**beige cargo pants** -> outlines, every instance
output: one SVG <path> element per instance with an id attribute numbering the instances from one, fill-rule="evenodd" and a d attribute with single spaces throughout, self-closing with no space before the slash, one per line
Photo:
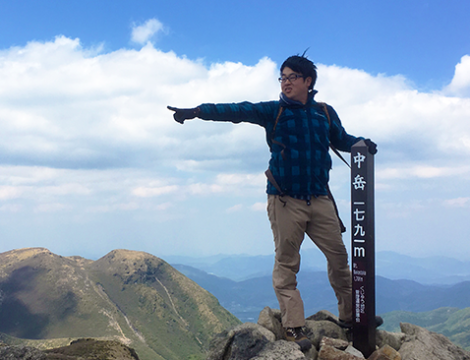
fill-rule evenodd
<path id="1" fill-rule="evenodd" d="M 327 196 L 313 197 L 309 206 L 305 200 L 300 200 L 285 196 L 281 198 L 276 195 L 268 195 L 268 215 L 273 233 L 275 248 L 275 263 L 273 271 L 273 287 L 279 302 L 282 318 L 283 328 L 305 326 L 304 306 L 297 285 L 296 275 L 300 268 L 300 248 L 306 233 L 326 257 L 328 266 L 328 275 L 330 283 L 336 295 L 338 302 L 339 319 L 346 321 L 352 321 L 352 301 L 351 297 L 352 289 L 351 274 L 348 263 L 348 255 L 343 242 L 338 219 L 332 202 Z"/>

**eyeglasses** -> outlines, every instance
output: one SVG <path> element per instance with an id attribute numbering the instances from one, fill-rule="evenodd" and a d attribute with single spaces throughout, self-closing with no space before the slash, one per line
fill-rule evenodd
<path id="1" fill-rule="evenodd" d="M 298 78 L 302 78 L 305 76 L 293 73 L 288 76 L 283 76 L 278 79 L 280 83 L 285 83 L 288 79 L 291 83 L 297 80 Z"/>

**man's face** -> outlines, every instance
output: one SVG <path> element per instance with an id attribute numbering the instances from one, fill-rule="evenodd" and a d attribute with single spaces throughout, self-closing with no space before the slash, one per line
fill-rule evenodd
<path id="1" fill-rule="evenodd" d="M 285 96 L 289 99 L 302 102 L 304 104 L 307 102 L 308 96 L 309 87 L 312 81 L 312 77 L 307 77 L 305 80 L 303 77 L 299 77 L 295 80 L 289 80 L 289 77 L 292 77 L 292 75 L 296 75 L 301 76 L 301 74 L 294 72 L 291 68 L 285 67 L 281 74 L 281 78 L 286 80 L 281 82 L 281 89 Z"/>

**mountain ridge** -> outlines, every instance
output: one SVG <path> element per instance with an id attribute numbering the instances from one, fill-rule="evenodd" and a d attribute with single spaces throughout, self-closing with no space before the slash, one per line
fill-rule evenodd
<path id="1" fill-rule="evenodd" d="M 147 253 L 122 249 L 114 250 L 97 260 L 88 260 L 79 256 L 65 257 L 55 254 L 44 248 L 25 248 L 0 254 L 0 332 L 19 338 L 33 339 L 64 338 L 101 338 L 117 340 L 136 349 L 141 359 L 178 359 L 192 357 L 200 360 L 212 336 L 230 326 L 240 322 L 220 305 L 215 297 L 161 259 Z"/>

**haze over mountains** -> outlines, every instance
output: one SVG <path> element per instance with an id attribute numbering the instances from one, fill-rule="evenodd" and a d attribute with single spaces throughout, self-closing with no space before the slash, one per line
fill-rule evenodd
<path id="1" fill-rule="evenodd" d="M 470 263 L 448 258 L 414 258 L 391 252 L 379 252 L 376 257 L 377 278 L 376 283 L 377 313 L 382 314 L 394 311 L 424 312 L 444 307 L 453 307 L 462 309 L 470 306 Z M 217 297 L 223 306 L 243 321 L 253 321 L 264 306 L 278 307 L 276 298 L 272 289 L 271 274 L 274 256 L 227 256 L 221 255 L 207 258 L 195 258 L 171 257 L 167 258 L 173 266 Z M 337 313 L 336 299 L 327 279 L 325 257 L 316 249 L 302 250 L 302 265 L 298 277 L 298 286 L 302 294 L 307 314 L 312 314 L 322 309 Z"/>
<path id="2" fill-rule="evenodd" d="M 452 285 L 425 285 L 409 280 L 392 280 L 378 276 L 376 280 L 376 299 L 377 313 L 382 314 L 394 311 L 424 312 L 444 307 L 453 307 L 462 309 L 470 306 L 470 280 Z M 277 300 L 272 289 L 272 281 L 269 275 L 259 277 L 237 282 L 226 278 L 221 278 L 208 274 L 203 271 L 184 265 L 174 265 L 174 267 L 216 296 L 222 305 L 242 321 L 256 321 L 257 315 L 265 305 L 274 308 L 278 307 Z M 298 287 L 302 294 L 304 302 L 306 314 L 313 314 L 321 310 L 327 310 L 333 313 L 337 313 L 336 299 L 329 283 L 326 272 L 300 271 L 298 278 Z"/>
<path id="3" fill-rule="evenodd" d="M 470 280 L 470 261 L 462 261 L 446 257 L 432 257 L 418 258 L 387 251 L 376 253 L 376 275 L 393 280 L 412 280 L 424 284 L 430 284 L 449 285 Z M 245 255 L 222 255 L 193 258 L 194 257 L 171 256 L 164 257 L 166 261 L 173 265 L 178 264 L 190 266 L 214 275 L 227 278 L 235 281 L 239 281 L 271 274 L 274 261 L 274 255 L 253 256 Z M 302 258 L 301 271 L 326 271 L 326 262 L 323 254 L 317 248 L 308 248 L 301 251 Z"/>

